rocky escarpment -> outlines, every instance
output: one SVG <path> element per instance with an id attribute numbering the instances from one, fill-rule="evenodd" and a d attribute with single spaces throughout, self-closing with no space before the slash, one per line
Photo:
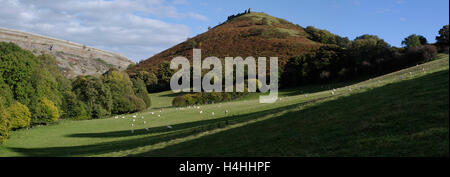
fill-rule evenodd
<path id="1" fill-rule="evenodd" d="M 13 30 L 2 28 L 0 28 L 0 41 L 7 42 L 12 42 L 23 48 L 31 51 L 37 55 L 43 53 L 45 53 L 53 55 L 57 61 L 59 67 L 67 78 L 71 78 L 80 75 L 91 75 L 104 73 L 111 68 L 116 68 L 122 70 L 127 68 L 127 66 L 133 63 L 124 56 L 120 54 L 102 50 L 71 42 L 59 39 Z"/>

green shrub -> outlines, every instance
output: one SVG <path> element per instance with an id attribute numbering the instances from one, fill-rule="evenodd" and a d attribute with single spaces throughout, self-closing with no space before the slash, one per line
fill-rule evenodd
<path id="1" fill-rule="evenodd" d="M 112 105 L 113 103 L 111 93 L 109 87 L 103 84 L 102 80 L 96 77 L 90 76 L 78 76 L 72 84 L 73 88 L 73 92 L 75 93 L 77 99 L 83 102 L 86 106 L 86 110 L 91 118 L 98 118 L 112 114 L 111 113 Z"/>
<path id="2" fill-rule="evenodd" d="M 145 103 L 144 100 L 134 95 L 130 95 L 129 98 L 129 99 L 131 102 L 133 106 L 133 108 L 132 112 L 141 111 L 145 110 L 147 108 Z"/>
<path id="3" fill-rule="evenodd" d="M 2 42 L 0 45 L 0 49 L 5 50 L 0 52 L 0 74 L 5 82 L 10 88 L 13 94 L 15 99 L 25 104 L 29 104 L 34 93 L 34 88 L 31 83 L 31 78 L 35 70 L 37 65 L 37 61 L 36 57 L 29 51 L 23 50 L 15 44 Z"/>
<path id="4" fill-rule="evenodd" d="M 103 80 L 105 85 L 108 86 L 111 92 L 112 100 L 113 103 L 111 112 L 114 114 L 119 114 L 135 112 L 137 109 L 136 104 L 132 102 L 137 100 L 132 100 L 134 95 L 133 84 L 129 77 L 127 73 L 120 71 L 116 69 L 111 69 L 103 75 Z M 144 105 L 145 108 L 145 102 Z"/>
<path id="5" fill-rule="evenodd" d="M 10 116 L 6 109 L 4 109 L 1 99 L 0 97 L 0 144 L 5 143 L 9 136 L 9 131 L 10 127 L 9 122 L 9 116 Z"/>
<path id="6" fill-rule="evenodd" d="M 4 98 L 2 99 L 0 99 L 1 103 L 6 106 L 7 106 L 13 102 L 13 97 L 14 97 L 12 92 L 10 88 L 4 81 L 1 75 L 0 76 L 0 97 Z"/>
<path id="7" fill-rule="evenodd" d="M 178 107 L 182 107 L 187 106 L 187 105 L 186 101 L 187 102 L 184 96 L 177 96 L 173 99 L 172 104 L 173 106 Z"/>
<path id="8" fill-rule="evenodd" d="M 152 72 L 142 71 L 140 71 L 135 74 L 129 76 L 134 79 L 138 79 L 138 78 L 144 81 L 146 87 L 148 92 L 155 91 L 157 88 L 158 90 L 158 79 L 156 75 Z"/>
<path id="9" fill-rule="evenodd" d="M 142 99 L 145 103 L 145 108 L 147 108 L 151 106 L 151 100 L 149 96 L 149 94 L 146 88 L 144 81 L 139 78 L 135 78 L 131 79 L 133 83 L 133 89 L 136 96 Z"/>
<path id="10" fill-rule="evenodd" d="M 32 117 L 32 121 L 33 123 L 42 124 L 46 124 L 56 122 L 59 118 L 59 111 L 58 109 L 53 102 L 45 97 L 44 97 L 40 99 L 36 106 L 35 111 Z"/>
<path id="11" fill-rule="evenodd" d="M 170 81 L 172 77 L 175 72 L 175 70 L 170 69 L 170 63 L 168 62 L 164 62 L 159 65 L 157 75 L 158 86 L 157 90 L 161 90 L 161 91 L 170 89 Z"/>
<path id="12" fill-rule="evenodd" d="M 175 97 L 172 101 L 172 105 L 177 107 L 181 107 L 195 105 L 214 103 L 233 100 L 245 95 L 249 93 L 247 88 L 245 88 L 244 92 L 221 93 L 215 92 L 201 92 L 197 93 L 187 94 L 180 96 Z"/>
<path id="13" fill-rule="evenodd" d="M 90 109 L 90 114 L 92 118 L 101 118 L 107 116 L 111 114 L 111 112 L 100 105 L 98 104 L 94 104 Z"/>
<path id="14" fill-rule="evenodd" d="M 231 101 L 233 99 L 231 94 L 226 92 L 225 93 L 224 92 L 222 96 L 223 100 L 224 101 Z"/>
<path id="15" fill-rule="evenodd" d="M 402 45 L 403 45 L 407 48 L 409 48 L 418 47 L 422 45 L 426 45 L 428 43 L 426 38 L 423 36 L 414 34 L 407 37 L 402 41 Z"/>
<path id="16" fill-rule="evenodd" d="M 193 95 L 189 94 L 185 95 L 183 97 L 186 101 L 186 105 L 193 105 L 197 104 L 195 99 L 194 99 Z"/>
<path id="17" fill-rule="evenodd" d="M 66 118 L 70 118 L 74 119 L 81 120 L 89 119 L 89 115 L 86 109 L 86 105 L 81 101 L 77 99 L 75 94 L 71 91 L 68 91 L 64 92 L 64 101 L 62 105 L 63 112 L 62 117 Z"/>
<path id="18" fill-rule="evenodd" d="M 214 92 L 210 92 L 212 93 L 207 93 L 208 97 L 208 102 L 210 103 L 214 103 L 222 101 L 223 99 L 222 93 Z"/>
<path id="19" fill-rule="evenodd" d="M 28 108 L 24 105 L 18 102 L 16 102 L 9 106 L 7 110 L 8 111 L 10 115 L 9 120 L 10 124 L 10 128 L 15 129 L 23 128 L 28 127 L 30 126 L 31 116 L 31 114 Z"/>

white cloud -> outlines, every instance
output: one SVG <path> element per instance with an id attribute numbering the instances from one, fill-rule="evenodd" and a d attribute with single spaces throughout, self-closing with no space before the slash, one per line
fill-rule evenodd
<path id="1" fill-rule="evenodd" d="M 206 17 L 200 14 L 189 12 L 178 12 L 176 8 L 164 0 L 115 0 L 111 1 L 103 0 L 68 0 L 64 1 L 56 0 L 0 0 L 0 26 L 40 34 L 72 41 L 90 46 L 96 47 L 121 53 L 136 61 L 145 59 L 162 50 L 185 40 L 189 35 L 189 28 L 185 25 L 170 23 L 148 17 L 153 16 L 161 18 L 174 18 L 178 19 L 187 18 L 206 21 Z M 186 3 L 181 0 L 176 0 L 171 3 Z"/>
<path id="2" fill-rule="evenodd" d="M 188 4 L 187 0 L 173 0 L 173 4 Z"/>

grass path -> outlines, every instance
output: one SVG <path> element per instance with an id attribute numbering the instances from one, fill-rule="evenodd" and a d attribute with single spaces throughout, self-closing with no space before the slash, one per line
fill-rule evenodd
<path id="1" fill-rule="evenodd" d="M 258 104 L 258 93 L 237 101 L 200 106 L 200 108 L 174 108 L 170 107 L 174 94 L 167 92 L 151 94 L 154 108 L 141 113 L 88 121 L 75 121 L 65 120 L 55 125 L 15 131 L 7 143 L 0 145 L 0 156 L 326 156 L 343 155 L 347 156 L 404 155 L 448 155 L 448 54 L 441 59 L 386 75 L 350 85 L 336 84 L 321 86 L 313 86 L 280 91 L 280 99 L 274 104 Z M 335 96 L 327 88 L 335 88 Z M 227 115 L 224 110 L 230 110 Z"/>

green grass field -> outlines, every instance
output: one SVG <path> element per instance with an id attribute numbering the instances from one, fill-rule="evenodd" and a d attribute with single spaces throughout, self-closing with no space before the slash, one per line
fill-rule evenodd
<path id="1" fill-rule="evenodd" d="M 279 91 L 280 99 L 274 104 L 260 104 L 256 93 L 235 101 L 201 106 L 197 108 L 170 108 L 172 99 L 176 95 L 169 92 L 151 94 L 153 104 L 153 108 L 145 112 L 103 119 L 83 121 L 62 120 L 58 124 L 14 131 L 7 143 L 0 145 L 0 156 L 176 156 L 449 156 L 449 117 L 448 113 L 449 99 L 449 62 L 448 55 L 440 55 L 440 59 L 379 77 L 356 83 L 345 83 L 305 87 Z M 335 94 L 331 94 L 331 89 L 336 89 Z"/>

